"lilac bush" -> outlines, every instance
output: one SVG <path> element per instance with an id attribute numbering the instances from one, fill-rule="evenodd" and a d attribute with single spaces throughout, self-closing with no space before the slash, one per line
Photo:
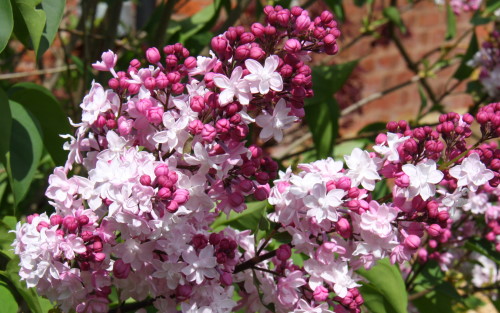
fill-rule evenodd
<path id="1" fill-rule="evenodd" d="M 437 126 L 412 127 L 405 121 L 387 123 L 387 132 L 379 133 L 371 150 L 356 148 L 341 161 L 329 158 L 278 171 L 278 164 L 260 147 L 265 141 L 282 141 L 285 130 L 304 117 L 304 100 L 313 96 L 311 70 L 308 64 L 311 53 L 337 54 L 340 32 L 332 14 L 326 11 L 313 19 L 305 9 L 265 6 L 266 24 L 254 23 L 248 32 L 239 25 L 212 39 L 210 56 L 192 56 L 180 43 L 146 50 L 147 65 L 133 59 L 125 71 L 116 70 L 117 55 L 109 50 L 92 67 L 112 74 L 107 88 L 95 81 L 82 103 L 82 122 L 71 124 L 77 128 L 75 136 L 66 135 L 69 155 L 65 166 L 56 168 L 50 178 L 46 194 L 56 212 L 29 215 L 26 222 L 17 224 L 14 248 L 21 261 L 20 278 L 66 312 L 108 312 L 111 292 L 116 289 L 120 301 L 135 300 L 138 308 L 152 304 L 159 312 L 348 312 L 359 313 L 365 301 L 359 289 L 363 282 L 360 271 L 372 268 L 378 261 L 388 257 L 393 264 L 403 264 L 413 259 L 422 264 L 434 259 L 445 271 L 467 240 L 478 235 L 494 243 L 500 252 L 499 161 L 500 151 L 492 140 L 500 135 L 500 102 L 481 107 L 476 115 L 451 113 L 441 115 Z M 267 201 L 272 206 L 262 218 L 274 227 L 260 237 L 255 229 L 242 230 L 228 226 L 214 232 L 214 222 L 248 212 L 250 201 Z M 382 182 L 391 187 L 387 195 L 377 198 L 377 188 Z M 482 136 L 473 142 L 472 126 L 478 122 Z"/>

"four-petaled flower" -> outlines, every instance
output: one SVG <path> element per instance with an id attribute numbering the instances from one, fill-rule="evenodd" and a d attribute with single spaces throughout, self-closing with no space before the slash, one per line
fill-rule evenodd
<path id="1" fill-rule="evenodd" d="M 436 168 L 436 162 L 430 159 L 427 160 L 416 165 L 410 164 L 406 164 L 402 166 L 403 172 L 408 176 L 410 181 L 410 185 L 407 189 L 407 197 L 411 198 L 420 195 L 424 201 L 428 199 L 435 194 L 436 190 L 435 185 L 441 182 L 443 178 L 444 174 Z"/>

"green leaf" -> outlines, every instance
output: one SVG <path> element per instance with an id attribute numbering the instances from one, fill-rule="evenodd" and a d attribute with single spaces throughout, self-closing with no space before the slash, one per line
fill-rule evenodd
<path id="1" fill-rule="evenodd" d="M 407 31 L 406 27 L 404 24 L 399 11 L 396 7 L 392 6 L 388 6 L 390 7 L 386 7 L 383 11 L 383 15 L 390 21 L 396 25 L 400 29 L 402 33 L 406 33 Z"/>
<path id="2" fill-rule="evenodd" d="M 4 91 L 0 87 L 0 134 L 2 134 L 0 138 L 0 162 L 6 166 L 7 162 L 6 157 L 7 154 L 10 149 L 10 138 L 12 123 L 12 118 L 9 103 L 7 96 Z"/>
<path id="3" fill-rule="evenodd" d="M 305 107 L 306 114 L 305 114 L 307 123 L 311 132 L 316 150 L 317 159 L 322 159 L 332 155 L 336 139 L 338 135 L 338 121 L 340 114 L 339 106 L 335 99 L 331 98 L 323 102 L 313 104 Z"/>
<path id="4" fill-rule="evenodd" d="M 484 14 L 487 15 L 494 13 L 497 9 L 500 9 L 500 1 L 496 0 L 489 0 L 487 1 L 486 2 L 486 9 L 484 10 Z"/>
<path id="5" fill-rule="evenodd" d="M 46 24 L 41 37 L 40 42 L 39 48 L 37 53 L 37 57 L 40 58 L 43 54 L 50 46 L 54 39 L 60 24 L 63 15 L 65 4 L 65 0 L 42 0 L 41 6 L 46 15 Z"/>
<path id="6" fill-rule="evenodd" d="M 405 285 L 398 267 L 391 265 L 388 259 L 384 259 L 379 261 L 374 267 L 369 270 L 360 269 L 356 272 L 366 278 L 372 286 L 374 288 L 381 294 L 386 302 L 388 307 L 392 308 L 393 311 L 389 310 L 385 312 L 407 313 L 408 297 Z"/>
<path id="7" fill-rule="evenodd" d="M 36 55 L 38 55 L 38 51 L 41 39 L 46 22 L 46 15 L 44 11 L 36 8 L 41 1 L 42 0 L 12 0 L 15 27 L 14 28 L 14 32 L 19 40 L 26 46 L 34 50 Z"/>
<path id="8" fill-rule="evenodd" d="M 483 255 L 487 257 L 491 260 L 500 265 L 500 253 L 496 251 L 492 243 L 483 238 L 479 239 L 480 238 L 474 238 L 469 240 L 465 243 L 465 247 L 467 250 L 474 251 Z"/>
<path id="9" fill-rule="evenodd" d="M 467 65 L 467 62 L 472 59 L 475 54 L 479 49 L 479 45 L 477 39 L 477 37 L 475 33 L 473 33 L 469 44 L 465 54 L 462 57 L 461 63 L 459 67 L 457 69 L 453 76 L 456 79 L 461 81 L 462 80 L 466 79 L 471 75 L 474 70 L 475 69 Z"/>
<path id="10" fill-rule="evenodd" d="M 321 100 L 328 98 L 333 94 L 340 90 L 358 64 L 359 60 L 355 60 L 340 64 L 336 64 L 332 66 L 316 66 L 312 68 L 313 86 L 315 95 L 313 99 L 321 98 Z M 305 99 L 310 101 L 312 99 Z"/>
<path id="11" fill-rule="evenodd" d="M 13 191 L 15 207 L 16 207 L 26 194 L 32 181 L 43 150 L 41 130 L 35 118 L 20 104 L 12 100 L 9 101 L 12 118 L 12 123 L 10 143 L 10 148 L 6 158 L 7 159 L 6 166 L 12 191 Z"/>
<path id="12" fill-rule="evenodd" d="M 258 226 L 264 211 L 266 210 L 267 205 L 267 201 L 260 201 L 254 202 L 247 203 L 247 209 L 240 213 L 233 211 L 230 212 L 229 217 L 223 214 L 218 218 L 214 222 L 211 227 L 214 231 L 218 231 L 224 228 L 224 226 L 230 226 L 239 230 L 254 229 Z"/>
<path id="13" fill-rule="evenodd" d="M 53 96 L 51 92 L 42 86 L 32 83 L 20 83 L 13 86 L 9 91 L 9 95 L 11 99 L 21 104 L 33 114 L 39 122 L 43 132 L 43 139 L 45 147 L 57 165 L 63 165 L 67 158 L 67 152 L 62 148 L 65 140 L 58 135 L 70 133 L 70 126 L 63 110 L 57 99 Z"/>
<path id="14" fill-rule="evenodd" d="M 2 308 L 2 312 L 9 313 L 16 313 L 18 310 L 18 305 L 14 296 L 11 292 L 8 285 L 4 282 L 0 282 L 0 301 Z"/>
<path id="15" fill-rule="evenodd" d="M 446 11 L 447 25 L 447 29 L 445 37 L 446 40 L 450 40 L 454 38 L 456 35 L 456 17 L 450 5 L 447 1 L 446 6 Z"/>
<path id="16" fill-rule="evenodd" d="M 14 22 L 12 8 L 10 0 L 1 0 L 0 3 L 0 54 L 7 45 L 13 30 Z"/>
<path id="17" fill-rule="evenodd" d="M 378 288 L 371 284 L 364 284 L 358 289 L 362 295 L 364 300 L 364 304 L 371 312 L 378 313 L 394 313 L 396 312 L 388 302 Z"/>

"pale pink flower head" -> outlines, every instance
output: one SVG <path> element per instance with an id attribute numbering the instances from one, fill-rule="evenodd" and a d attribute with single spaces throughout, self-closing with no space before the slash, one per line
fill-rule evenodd
<path id="1" fill-rule="evenodd" d="M 349 169 L 347 175 L 352 181 L 353 186 L 355 187 L 361 184 L 365 189 L 370 190 L 375 190 L 375 181 L 381 179 L 381 178 L 377 171 L 379 166 L 378 167 L 379 159 L 377 158 L 371 158 L 369 153 L 359 148 L 355 148 L 350 155 L 345 155 L 344 158 Z"/>
<path id="2" fill-rule="evenodd" d="M 245 60 L 245 65 L 248 70 L 251 73 L 243 78 L 250 82 L 250 92 L 255 93 L 267 94 L 270 89 L 277 91 L 283 91 L 283 81 L 281 76 L 276 70 L 279 64 L 279 56 L 273 55 L 268 57 L 265 61 L 265 65 L 263 66 L 257 61 L 251 59 Z"/>
<path id="3" fill-rule="evenodd" d="M 395 220 L 397 216 L 399 210 L 397 208 L 389 206 L 385 204 L 380 205 L 375 201 L 370 201 L 370 209 L 362 214 L 361 215 L 361 219 L 360 226 L 362 230 L 368 231 L 380 237 L 386 238 L 390 236 L 393 232 L 393 228 L 391 222 Z"/>
<path id="4" fill-rule="evenodd" d="M 294 121 L 298 120 L 296 116 L 289 115 L 291 109 L 286 106 L 286 102 L 282 97 L 278 102 L 275 107 L 272 115 L 266 112 L 258 116 L 257 116 L 255 120 L 258 126 L 262 127 L 262 130 L 259 136 L 262 140 L 266 141 L 272 138 L 279 142 L 283 139 L 283 130 L 291 126 Z"/>
<path id="5" fill-rule="evenodd" d="M 486 168 L 486 167 L 480 160 L 480 156 L 476 153 L 472 153 L 471 155 L 464 159 L 460 165 L 456 165 L 449 170 L 451 176 L 457 179 L 457 186 L 460 187 L 467 186 L 467 188 L 475 192 L 479 187 L 483 185 L 494 177 L 494 175 L 492 171 Z"/>
<path id="6" fill-rule="evenodd" d="M 443 179 L 444 175 L 441 171 L 437 169 L 436 162 L 433 160 L 429 159 L 416 165 L 410 164 L 406 164 L 402 166 L 403 172 L 409 177 L 410 181 L 410 186 L 406 189 L 408 198 L 414 197 L 420 195 L 424 201 L 428 199 L 435 194 L 436 190 L 436 186 Z"/>
<path id="7" fill-rule="evenodd" d="M 112 70 L 115 66 L 117 62 L 117 56 L 113 51 L 109 50 L 107 52 L 103 52 L 101 56 L 102 60 L 92 64 L 92 67 L 97 70 L 102 71 L 108 71 Z"/>

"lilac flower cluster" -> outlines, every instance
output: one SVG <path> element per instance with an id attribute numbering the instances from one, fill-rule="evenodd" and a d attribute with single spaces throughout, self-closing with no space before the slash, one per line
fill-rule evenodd
<path id="1" fill-rule="evenodd" d="M 493 30 L 490 35 L 487 41 L 483 42 L 482 47 L 467 64 L 472 67 L 479 67 L 480 69 L 479 80 L 487 93 L 491 98 L 498 101 L 500 98 L 500 32 L 497 30 Z"/>

